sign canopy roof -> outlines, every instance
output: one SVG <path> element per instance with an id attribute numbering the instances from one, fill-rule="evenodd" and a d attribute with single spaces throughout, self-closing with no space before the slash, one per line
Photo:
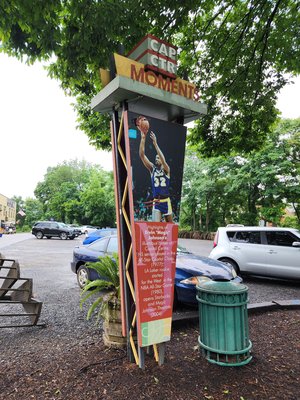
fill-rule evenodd
<path id="1" fill-rule="evenodd" d="M 91 106 L 93 110 L 102 113 L 108 113 L 120 108 L 123 101 L 127 101 L 129 111 L 149 115 L 156 118 L 168 121 L 175 121 L 179 118 L 183 118 L 185 124 L 198 118 L 207 113 L 207 106 L 203 104 L 172 93 L 166 92 L 158 88 L 121 76 L 117 76 L 107 85 L 92 99 Z"/>

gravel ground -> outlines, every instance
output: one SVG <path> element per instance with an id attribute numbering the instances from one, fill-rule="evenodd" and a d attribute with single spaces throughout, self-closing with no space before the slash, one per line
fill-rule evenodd
<path id="1" fill-rule="evenodd" d="M 1 344 L 2 350 L 8 346 L 16 346 L 21 333 L 29 338 L 34 331 L 39 340 L 47 340 L 51 337 L 59 337 L 61 333 L 69 335 L 71 340 L 80 336 L 87 330 L 91 334 L 100 332 L 93 324 L 86 321 L 86 307 L 81 311 L 79 307 L 80 291 L 76 281 L 76 275 L 70 271 L 70 262 L 72 258 L 72 252 L 74 247 L 81 244 L 82 240 L 78 238 L 73 241 L 49 240 L 45 239 L 40 241 L 36 239 L 31 235 L 21 234 L 24 240 L 3 248 L 0 251 L 7 258 L 18 259 L 21 269 L 21 278 L 33 278 L 33 290 L 35 298 L 43 302 L 42 312 L 39 323 L 46 323 L 46 328 L 38 328 L 2 329 L 1 333 Z M 16 240 L 15 237 L 10 240 Z"/>
<path id="2" fill-rule="evenodd" d="M 76 282 L 76 277 L 70 270 L 70 264 L 73 248 L 81 243 L 80 239 L 73 241 L 47 240 L 38 241 L 31 238 L 2 248 L 1 252 L 7 257 L 17 258 L 21 266 L 21 276 L 34 278 L 34 291 L 37 298 L 44 302 L 40 322 L 45 323 L 46 327 L 37 327 L 1 330 L 0 352 L 0 399 L 10 399 L 26 400 L 31 398 L 39 400 L 50 399 L 85 399 L 89 397 L 95 399 L 127 399 L 131 394 L 125 390 L 124 395 L 108 396 L 105 391 L 96 395 L 97 390 L 88 388 L 85 376 L 80 376 L 80 384 L 76 385 L 78 371 L 87 364 L 105 357 L 114 358 L 114 353 L 107 353 L 102 344 L 101 326 L 95 326 L 93 321 L 85 320 L 87 305 L 80 311 L 79 304 L 80 292 Z M 276 391 L 268 392 L 265 385 L 263 394 L 250 375 L 254 372 L 259 383 L 260 367 L 262 372 L 266 367 L 263 354 L 265 343 L 260 343 L 260 335 L 264 334 L 264 317 L 251 317 L 252 322 L 250 328 L 258 354 L 255 363 L 249 365 L 247 374 L 240 373 L 240 377 L 255 387 L 254 393 L 243 400 L 262 399 L 288 399 L 299 400 L 293 393 L 289 395 L 289 389 L 282 383 L 284 391 L 276 396 Z M 245 283 L 249 288 L 249 296 L 251 304 L 266 301 L 300 299 L 300 285 L 259 280 L 246 279 Z M 158 391 L 159 371 L 156 365 L 150 364 L 151 372 L 143 375 L 125 361 L 119 361 L 118 371 L 120 375 L 129 375 L 130 384 L 140 390 L 136 394 L 132 393 L 133 399 L 152 398 L 165 399 L 169 398 L 166 393 L 161 398 Z M 186 347 L 197 343 L 198 328 L 194 326 L 190 329 L 174 330 L 174 337 L 171 342 L 166 365 L 162 371 L 167 379 L 174 377 L 174 381 L 170 382 L 170 394 L 175 399 L 181 398 L 176 391 L 176 386 L 185 372 L 186 362 L 172 364 L 176 359 L 176 343 L 186 337 Z M 240 400 L 244 397 L 225 395 L 237 385 L 236 381 L 230 381 L 233 376 L 225 372 L 228 382 L 219 395 L 212 390 L 212 386 L 205 392 L 206 385 L 214 383 L 207 377 L 213 372 L 222 379 L 222 369 L 200 364 L 196 353 L 192 352 L 190 356 L 197 364 L 197 368 L 202 368 L 207 379 L 203 381 L 203 394 L 197 397 L 193 387 L 189 398 L 187 388 L 183 391 L 189 399 L 233 399 Z M 113 381 L 114 368 L 112 364 L 109 375 L 105 377 L 100 370 L 94 369 L 89 372 L 88 380 L 96 385 L 98 379 L 105 379 L 102 384 L 111 389 L 108 383 Z M 299 356 L 299 344 L 286 341 L 288 332 L 284 332 L 285 342 L 290 358 L 296 348 L 295 355 Z M 279 326 L 283 318 L 281 313 L 278 322 L 274 321 L 269 313 L 266 319 L 269 327 Z M 142 394 L 147 392 L 146 385 L 150 378 L 152 387 L 154 381 L 153 397 Z M 279 370 L 284 363 L 270 347 L 270 360 L 277 357 Z M 292 320 L 294 332 L 299 326 L 299 312 Z M 65 378 L 69 386 L 65 393 L 60 390 Z M 294 361 L 289 359 L 295 366 L 295 371 L 299 371 L 299 357 Z M 197 241 L 185 242 L 187 249 L 195 246 Z M 197 379 L 188 379 L 189 384 L 194 385 Z M 140 383 L 134 382 L 135 375 L 141 379 Z M 298 378 L 295 388 L 300 388 Z M 275 383 L 277 378 L 273 376 L 271 381 Z M 11 380 L 5 371 L 12 374 Z M 160 389 L 166 391 L 168 385 Z M 24 387 L 28 384 L 28 393 Z M 52 389 L 48 393 L 47 385 Z M 34 379 L 40 373 L 40 378 Z"/>

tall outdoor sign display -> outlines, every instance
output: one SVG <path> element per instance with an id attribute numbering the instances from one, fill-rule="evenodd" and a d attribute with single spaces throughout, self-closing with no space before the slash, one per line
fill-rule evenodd
<path id="1" fill-rule="evenodd" d="M 170 339 L 171 331 L 178 229 L 186 134 L 185 122 L 191 121 L 206 113 L 206 106 L 199 102 L 199 95 L 194 84 L 177 77 L 177 48 L 151 35 L 147 35 L 126 57 L 115 53 L 112 71 L 101 71 L 102 82 L 105 86 L 102 90 L 92 101 L 92 109 L 104 113 L 109 111 L 112 115 L 111 127 L 116 195 L 117 221 L 119 238 L 123 333 L 127 338 L 129 359 L 143 367 L 145 354 L 144 349 L 153 346 L 155 359 L 162 365 L 164 358 L 164 343 Z"/>

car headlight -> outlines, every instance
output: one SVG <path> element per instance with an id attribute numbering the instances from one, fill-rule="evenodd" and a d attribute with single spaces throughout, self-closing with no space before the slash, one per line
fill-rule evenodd
<path id="1" fill-rule="evenodd" d="M 194 277 L 187 278 L 183 280 L 180 281 L 180 283 L 191 285 L 196 285 L 200 283 L 201 282 L 207 281 L 211 281 L 212 280 L 208 277 L 204 276 L 192 276 Z"/>

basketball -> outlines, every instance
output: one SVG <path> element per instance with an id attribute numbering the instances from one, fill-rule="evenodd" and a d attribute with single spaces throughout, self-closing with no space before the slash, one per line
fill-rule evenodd
<path id="1" fill-rule="evenodd" d="M 143 120 L 140 120 L 140 125 L 139 123 L 141 131 L 146 135 L 148 133 L 149 127 L 149 121 L 145 119 L 141 119 Z"/>
<path id="2" fill-rule="evenodd" d="M 148 119 L 144 116 L 139 116 L 139 117 L 135 119 L 135 124 L 141 132 L 145 135 L 147 135 L 149 128 L 150 127 Z"/>

